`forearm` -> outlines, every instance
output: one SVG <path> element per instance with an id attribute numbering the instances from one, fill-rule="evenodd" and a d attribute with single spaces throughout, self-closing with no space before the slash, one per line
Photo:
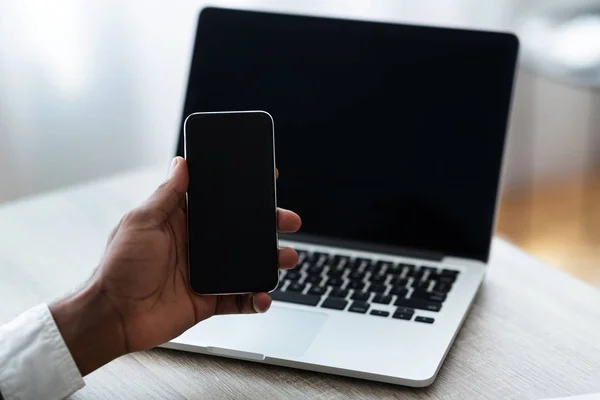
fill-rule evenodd
<path id="1" fill-rule="evenodd" d="M 61 334 L 80 372 L 84 376 L 126 353 L 125 341 L 120 322 L 117 315 L 110 304 L 96 287 L 92 285 L 73 295 L 51 305 L 50 310 Z"/>

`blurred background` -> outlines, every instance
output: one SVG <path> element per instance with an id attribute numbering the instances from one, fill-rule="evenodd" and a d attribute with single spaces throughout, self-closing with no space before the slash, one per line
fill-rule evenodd
<path id="1" fill-rule="evenodd" d="M 197 13 L 206 2 L 187 0 L 142 0 L 89 2 L 81 0 L 0 0 L 0 203 L 137 168 L 163 163 L 166 167 L 175 150 Z M 600 81 L 600 1 L 556 0 L 244 0 L 214 1 L 210 5 L 445 26 L 514 31 L 520 35 L 522 47 L 505 168 L 497 233 L 554 266 L 600 287 L 600 126 L 600 94 L 596 89 Z"/>

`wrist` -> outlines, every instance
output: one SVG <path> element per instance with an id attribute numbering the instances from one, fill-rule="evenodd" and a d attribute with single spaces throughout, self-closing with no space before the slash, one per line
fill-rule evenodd
<path id="1" fill-rule="evenodd" d="M 118 315 L 99 289 L 93 284 L 75 294 L 50 305 L 50 310 L 61 334 L 82 376 L 86 375 L 116 358 L 126 354 L 126 344 L 121 321 Z"/>

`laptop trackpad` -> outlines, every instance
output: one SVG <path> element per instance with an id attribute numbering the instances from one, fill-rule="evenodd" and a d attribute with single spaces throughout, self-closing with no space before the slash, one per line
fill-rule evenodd
<path id="1" fill-rule="evenodd" d="M 192 341 L 208 348 L 209 352 L 220 355 L 237 357 L 230 350 L 253 354 L 246 357 L 241 353 L 239 358 L 264 358 L 259 356 L 282 357 L 299 357 L 304 354 L 328 318 L 327 314 L 314 311 L 308 311 L 272 306 L 270 310 L 264 314 L 215 316 L 201 323 L 180 337 L 180 341 L 184 343 Z"/>

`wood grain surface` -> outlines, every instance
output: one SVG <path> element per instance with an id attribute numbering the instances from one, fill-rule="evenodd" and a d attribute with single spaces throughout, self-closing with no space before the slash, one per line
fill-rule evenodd
<path id="1" fill-rule="evenodd" d="M 434 384 L 426 389 L 414 389 L 329 375 L 163 349 L 156 349 L 123 357 L 86 377 L 86 387 L 74 395 L 74 399 L 361 399 L 534 399 L 600 392 L 600 291 L 542 263 L 502 240 L 495 238 L 488 276 L 471 311 Z M 29 307 L 41 302 L 48 302 L 73 290 L 87 278 L 101 256 L 108 234 L 123 213 L 146 197 L 160 181 L 167 168 L 150 168 L 0 206 L 0 323 L 7 321 Z"/>

